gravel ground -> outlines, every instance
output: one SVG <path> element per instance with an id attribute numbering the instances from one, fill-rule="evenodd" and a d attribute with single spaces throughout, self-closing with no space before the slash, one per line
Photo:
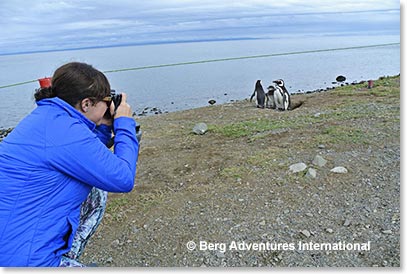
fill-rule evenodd
<path id="1" fill-rule="evenodd" d="M 366 89 L 365 84 L 343 87 L 327 92 L 292 96 L 294 102 L 305 101 L 300 108 L 286 112 L 257 108 L 249 100 L 154 116 L 136 118 L 143 128 L 143 134 L 135 188 L 128 194 L 109 194 L 107 212 L 96 234 L 89 243 L 82 259 L 83 263 L 96 263 L 100 266 L 194 266 L 198 267 L 241 266 L 294 267 L 400 267 L 400 77 L 392 77 L 375 81 L 374 89 Z M 206 123 L 210 129 L 203 136 L 191 133 L 194 125 L 201 122 Z M 296 173 L 290 172 L 290 165 L 303 162 L 307 168 Z M 348 173 L 335 173 L 330 170 L 336 167 L 344 167 Z M 318 154 L 319 161 L 313 161 Z"/>

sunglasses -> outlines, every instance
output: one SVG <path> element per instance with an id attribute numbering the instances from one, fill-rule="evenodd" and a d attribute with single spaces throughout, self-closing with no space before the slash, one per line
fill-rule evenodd
<path id="1" fill-rule="evenodd" d="M 105 102 L 106 102 L 106 103 L 109 108 L 112 102 L 112 97 L 108 96 L 106 97 L 105 97 L 101 100 Z"/>

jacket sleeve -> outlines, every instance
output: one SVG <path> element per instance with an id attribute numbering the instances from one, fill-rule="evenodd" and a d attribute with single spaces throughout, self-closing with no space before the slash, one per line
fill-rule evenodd
<path id="1" fill-rule="evenodd" d="M 52 145 L 58 141 L 49 140 L 51 144 L 46 148 L 48 163 L 52 169 L 55 169 L 83 183 L 111 192 L 130 192 L 134 185 L 139 145 L 136 136 L 134 119 L 126 117 L 121 117 L 114 120 L 115 136 L 115 149 L 114 154 L 101 142 L 95 134 L 83 128 L 84 125 L 70 126 L 77 129 L 69 131 L 70 136 L 77 134 L 72 141 L 57 145 Z M 73 137 L 67 138 L 72 139 Z"/>
<path id="2" fill-rule="evenodd" d="M 111 138 L 112 126 L 108 126 L 103 124 L 98 126 L 97 126 L 94 132 L 98 138 L 99 138 L 102 143 L 106 145 L 109 141 Z"/>

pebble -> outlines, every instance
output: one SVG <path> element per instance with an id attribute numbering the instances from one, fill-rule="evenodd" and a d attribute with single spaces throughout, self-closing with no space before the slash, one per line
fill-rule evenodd
<path id="1" fill-rule="evenodd" d="M 317 154 L 314 158 L 314 161 L 313 159 L 312 164 L 316 165 L 317 166 L 321 167 L 325 166 L 326 162 L 327 164 L 327 160 L 325 160 L 322 156 L 318 155 Z"/>
<path id="2" fill-rule="evenodd" d="M 349 219 L 346 219 L 344 222 L 343 226 L 347 227 L 350 226 L 351 222 Z"/>
<path id="3" fill-rule="evenodd" d="M 344 174 L 348 172 L 348 171 L 345 167 L 339 166 L 337 167 L 336 167 L 330 170 L 331 172 L 340 174 Z"/>
<path id="4" fill-rule="evenodd" d="M 309 168 L 306 174 L 306 177 L 309 178 L 315 179 L 317 176 L 316 170 L 312 168 Z"/>
<path id="5" fill-rule="evenodd" d="M 117 239 L 115 240 L 111 243 L 112 246 L 117 247 L 120 243 L 121 242 Z"/>
<path id="6" fill-rule="evenodd" d="M 331 233 L 333 233 L 333 230 L 329 228 L 328 229 L 327 227 L 326 232 Z"/>
<path id="7" fill-rule="evenodd" d="M 311 236 L 310 232 L 307 230 L 301 230 L 300 233 L 308 238 L 309 237 Z"/>
<path id="8" fill-rule="evenodd" d="M 108 257 L 110 258 L 106 259 L 106 263 L 113 263 L 113 258 L 112 257 Z"/>
<path id="9" fill-rule="evenodd" d="M 206 133 L 208 130 L 208 126 L 204 123 L 199 123 L 195 125 L 192 130 L 193 132 L 194 133 L 198 135 L 202 135 Z"/>
<path id="10" fill-rule="evenodd" d="M 297 163 L 295 164 L 291 164 L 289 168 L 292 173 L 296 173 L 304 171 L 307 167 L 308 166 L 304 163 Z"/>
<path id="11" fill-rule="evenodd" d="M 383 230 L 382 233 L 385 234 L 392 234 L 392 231 L 390 230 Z"/>

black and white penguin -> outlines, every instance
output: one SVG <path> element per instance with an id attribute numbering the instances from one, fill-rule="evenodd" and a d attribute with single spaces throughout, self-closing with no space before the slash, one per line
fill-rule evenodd
<path id="1" fill-rule="evenodd" d="M 276 106 L 279 110 L 290 110 L 291 108 L 291 100 L 289 92 L 287 90 L 284 85 L 284 81 L 281 79 L 279 79 L 272 82 L 276 84 L 276 89 L 274 93 L 274 99 Z"/>
<path id="2" fill-rule="evenodd" d="M 261 84 L 261 80 L 257 80 L 254 91 L 250 99 L 250 103 L 257 92 L 256 100 L 257 98 L 257 107 L 260 108 L 264 108 L 265 106 L 265 100 L 266 96 L 263 88 Z"/>
<path id="3" fill-rule="evenodd" d="M 266 94 L 266 107 L 268 107 L 274 109 L 276 108 L 276 106 L 274 98 L 274 93 L 276 89 L 274 86 L 270 86 L 266 89 L 268 89 L 268 92 Z"/>

